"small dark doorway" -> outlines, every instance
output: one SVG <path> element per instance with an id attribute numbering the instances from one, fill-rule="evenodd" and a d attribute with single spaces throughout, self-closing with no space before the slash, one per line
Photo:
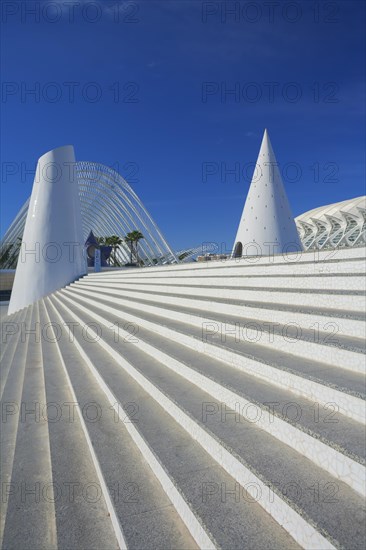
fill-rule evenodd
<path id="1" fill-rule="evenodd" d="M 241 242 L 237 242 L 234 249 L 234 255 L 233 253 L 234 258 L 242 257 L 242 255 L 243 247 Z"/>

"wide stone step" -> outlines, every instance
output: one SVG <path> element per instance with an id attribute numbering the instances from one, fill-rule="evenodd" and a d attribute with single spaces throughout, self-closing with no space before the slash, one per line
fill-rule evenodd
<path id="1" fill-rule="evenodd" d="M 41 413 L 39 403 L 46 403 L 41 345 L 36 333 L 39 320 L 39 304 L 35 303 L 33 307 L 33 314 L 30 328 L 36 332 L 28 336 L 27 353 L 21 402 L 21 411 L 18 425 L 16 442 L 11 479 L 10 494 L 8 499 L 3 541 L 3 547 L 7 549 L 50 549 L 57 548 L 57 540 L 53 489 L 52 484 L 52 472 L 47 421 Z M 43 494 L 46 487 L 46 495 Z"/>
<path id="2" fill-rule="evenodd" d="M 144 456 L 192 534 L 201 548 L 221 547 L 242 549 L 243 545 L 252 548 L 262 548 L 270 545 L 275 548 L 296 548 L 297 546 L 282 527 L 277 524 L 265 511 L 260 503 L 250 502 L 250 498 L 244 498 L 239 502 L 228 499 L 226 503 L 216 499 L 210 499 L 206 492 L 213 482 L 229 487 L 235 485 L 235 480 L 192 435 L 191 430 L 182 425 L 182 417 L 176 417 L 172 409 L 155 394 L 151 385 L 146 385 L 132 365 L 119 356 L 99 338 L 92 350 L 85 342 L 82 336 L 83 319 L 79 316 L 81 312 L 58 295 L 51 298 L 65 320 L 76 322 L 75 337 L 84 350 L 100 378 L 99 384 L 111 398 L 121 405 L 129 403 L 134 405 L 133 416 L 137 420 L 129 425 L 133 441 L 138 446 L 142 444 L 145 449 Z M 93 334 L 92 325 L 88 326 L 89 339 Z M 310 528 L 313 537 L 319 537 L 314 530 Z M 125 521 L 130 523 L 134 519 L 129 516 Z M 228 517 L 233 528 L 228 528 Z M 297 521 L 303 525 L 303 520 L 299 517 Z M 106 358 L 106 351 L 112 358 Z"/>
<path id="3" fill-rule="evenodd" d="M 11 491 L 11 479 L 20 413 L 21 401 L 25 368 L 27 357 L 28 339 L 25 335 L 25 329 L 30 329 L 32 324 L 32 319 L 34 306 L 32 305 L 12 318 L 18 325 L 22 322 L 23 330 L 23 338 L 19 331 L 15 332 L 12 336 L 8 338 L 4 348 L 4 355 L 2 361 L 2 371 L 1 380 L 2 384 L 0 445 L 1 453 L 1 481 L 0 528 L 0 546 L 2 547 L 9 495 Z M 16 530 L 16 524 L 12 527 Z"/>
<path id="4" fill-rule="evenodd" d="M 253 343 L 250 346 L 250 351 L 246 350 L 247 342 L 236 343 L 228 340 L 223 344 L 215 334 L 202 341 L 202 330 L 178 321 L 166 320 L 162 317 L 141 311 L 137 315 L 135 310 L 124 306 L 123 311 L 109 305 L 107 300 L 99 296 L 97 305 L 93 299 L 81 295 L 71 289 L 64 289 L 60 294 L 69 294 L 71 299 L 82 303 L 88 307 L 104 310 L 114 314 L 116 319 L 122 318 L 147 328 L 158 334 L 168 337 L 193 349 L 199 350 L 216 359 L 220 359 L 237 368 L 267 381 L 282 388 L 291 389 L 295 394 L 318 401 L 323 404 L 331 402 L 337 402 L 341 413 L 360 422 L 365 422 L 365 406 L 364 393 L 362 375 L 302 359 L 300 361 L 291 355 L 278 352 Z M 119 300 L 115 298 L 115 304 L 119 304 Z"/>
<path id="5" fill-rule="evenodd" d="M 264 496 L 261 491 L 265 487 L 273 492 L 274 501 L 278 496 L 277 508 L 288 505 L 293 510 L 298 510 L 300 516 L 319 533 L 324 533 L 329 541 L 337 541 L 337 545 L 348 546 L 350 541 L 346 526 L 351 524 L 362 503 L 362 498 L 343 483 L 328 474 L 308 460 L 254 424 L 235 422 L 235 413 L 224 423 L 219 416 L 208 414 L 206 418 L 202 418 L 202 403 L 210 403 L 218 407 L 220 403 L 202 389 L 197 387 L 137 348 L 120 341 L 116 343 L 115 332 L 112 328 L 102 331 L 100 343 L 114 355 L 118 354 L 123 363 L 128 363 L 130 372 L 139 372 L 136 378 L 156 400 L 159 394 L 163 399 L 158 402 L 177 419 L 181 417 L 181 423 L 206 450 L 210 449 L 213 457 L 223 462 L 224 467 L 230 470 L 230 459 L 226 462 L 223 452 L 229 453 L 232 461 L 237 461 L 232 469 L 237 471 L 237 483 L 240 478 L 241 472 L 248 471 L 255 477 L 256 488 L 262 499 L 261 506 L 268 507 L 268 495 Z M 68 305 L 78 319 L 90 326 L 96 319 L 93 313 L 88 314 L 79 308 L 76 302 Z M 360 516 L 357 528 L 351 537 L 358 545 L 363 537 L 362 519 Z M 313 494 L 312 485 L 324 488 L 327 494 L 323 499 L 306 494 L 308 489 Z M 118 366 L 115 376 L 106 382 L 115 389 Z M 344 513 L 344 504 L 346 500 L 350 508 L 349 515 Z M 215 443 L 222 446 L 221 454 L 215 451 Z M 230 489 L 235 491 L 235 483 Z M 235 494 L 240 495 L 238 487 Z M 108 376 L 104 368 L 103 375 Z M 339 493 L 339 500 L 334 495 Z"/>
<path id="6" fill-rule="evenodd" d="M 247 289 L 223 287 L 207 287 L 170 284 L 170 285 L 151 284 L 147 279 L 143 279 L 139 282 L 126 282 L 122 279 L 108 281 L 103 278 L 92 278 L 88 276 L 73 284 L 80 286 L 88 285 L 102 288 L 113 288 L 120 291 L 134 291 L 148 294 L 171 295 L 186 297 L 193 297 L 199 301 L 208 300 L 220 300 L 226 303 L 231 307 L 254 307 L 288 309 L 299 312 L 308 310 L 309 313 L 335 315 L 340 311 L 342 316 L 348 316 L 352 318 L 352 314 L 359 314 L 364 321 L 365 317 L 364 313 L 365 307 L 364 296 L 348 293 L 318 293 L 307 291 L 296 292 L 287 290 Z"/>
<path id="7" fill-rule="evenodd" d="M 135 408 L 134 394 L 126 395 L 124 399 L 109 399 L 99 381 L 96 366 L 106 369 L 113 360 L 95 343 L 91 343 L 90 338 L 80 324 L 75 325 L 74 319 L 58 303 L 53 297 L 45 301 L 50 318 L 61 330 L 58 345 L 62 354 L 79 408 L 83 413 L 87 435 L 91 442 L 93 452 L 110 497 L 110 515 L 116 529 L 121 531 L 124 543 L 130 548 L 152 548 L 176 547 L 197 548 L 195 543 L 154 474 L 152 470 L 134 441 L 135 427 L 139 422 L 138 412 Z M 70 330 L 65 323 L 69 323 Z"/>
<path id="8" fill-rule="evenodd" d="M 202 329 L 202 338 L 215 333 L 219 336 L 221 341 L 232 338 L 237 342 L 244 341 L 257 342 L 272 349 L 276 349 L 306 358 L 316 360 L 353 371 L 365 373 L 365 342 L 359 339 L 337 335 L 338 326 L 335 322 L 328 321 L 319 326 L 311 325 L 307 328 L 288 322 L 284 325 L 245 318 L 241 315 L 229 315 L 224 311 L 224 307 L 215 308 L 211 302 L 202 302 L 202 309 L 198 309 L 196 301 L 178 296 L 173 297 L 126 291 L 121 292 L 103 287 L 98 287 L 97 291 L 99 295 L 108 301 L 115 303 L 116 299 L 121 301 L 121 305 L 157 314 L 169 319 L 182 321 Z M 72 291 L 82 295 L 91 296 L 96 292 L 95 286 L 85 285 L 71 285 Z"/>
<path id="9" fill-rule="evenodd" d="M 314 290 L 326 293 L 328 291 L 365 292 L 366 288 L 365 276 L 351 275 L 346 276 L 338 275 L 308 275 L 305 277 L 301 275 L 282 276 L 256 275 L 245 276 L 241 275 L 232 276 L 227 273 L 220 276 L 211 275 L 207 274 L 199 278 L 199 287 L 217 287 L 221 288 L 230 287 L 247 290 L 252 289 L 260 291 L 264 290 L 279 289 L 289 289 L 302 292 L 305 290 L 313 291 Z M 181 275 L 175 274 L 174 278 L 170 273 L 164 276 L 146 277 L 139 276 L 138 282 L 146 281 L 151 284 L 162 285 L 172 285 L 176 286 L 183 285 L 190 287 L 197 286 L 197 276 L 193 272 L 189 275 Z M 132 275 L 121 278 L 109 276 L 106 278 L 108 282 L 119 282 L 119 281 L 136 283 L 136 278 Z"/>
<path id="10" fill-rule="evenodd" d="M 84 314 L 91 315 L 100 324 L 124 333 L 123 341 L 128 348 L 135 347 L 147 353 L 170 369 L 210 392 L 213 397 L 218 398 L 231 408 L 249 413 L 244 415 L 246 421 L 251 422 L 253 413 L 252 402 L 261 428 L 287 443 L 333 475 L 363 494 L 365 475 L 364 426 L 340 413 L 338 403 L 334 402 L 321 405 L 317 402 L 294 395 L 291 389 L 281 389 L 243 372 L 192 348 L 188 348 L 179 341 L 147 329 L 144 322 L 131 322 L 130 317 L 122 313 L 117 320 L 114 312 L 107 308 L 100 309 L 96 306 L 86 306 L 81 302 L 75 301 L 65 293 L 65 299 L 70 303 L 75 303 Z M 327 460 L 323 459 L 328 454 Z"/>
<path id="11" fill-rule="evenodd" d="M 58 341 L 61 326 L 54 318 L 50 318 L 43 301 L 39 303 L 40 311 L 40 326 L 39 337 L 41 343 L 45 385 L 45 403 L 40 403 L 41 413 L 48 421 L 49 442 L 52 471 L 52 480 L 57 538 L 57 548 L 88 548 L 98 550 L 107 544 L 109 548 L 117 548 L 118 540 L 110 519 L 111 514 L 106 503 L 103 492 L 103 481 L 98 476 L 93 459 L 93 447 L 91 441 L 85 437 L 86 425 L 88 421 L 88 408 L 92 417 L 94 410 L 93 405 L 87 406 L 93 400 L 91 395 L 84 409 L 74 393 L 66 365 L 71 363 L 76 370 L 82 368 L 81 360 L 70 351 L 71 343 L 61 356 Z M 42 496 L 46 495 L 47 487 L 46 482 L 42 490 Z M 85 415 L 79 414 L 84 410 Z"/>
<path id="12" fill-rule="evenodd" d="M 12 364 L 13 358 L 18 348 L 22 346 L 26 339 L 25 330 L 30 321 L 30 315 L 31 313 L 29 308 L 25 308 L 10 320 L 7 318 L 2 321 L 1 328 L 2 356 L 0 362 L 0 370 L 1 374 L 0 379 L 0 400 L 2 397 L 4 389 Z"/>
<path id="13" fill-rule="evenodd" d="M 344 277 L 362 275 L 365 270 L 366 258 L 340 262 L 307 262 L 303 263 L 261 264 L 240 262 L 222 261 L 199 263 L 192 263 L 177 265 L 157 266 L 153 268 L 144 267 L 142 268 L 127 268 L 123 267 L 117 268 L 110 267 L 104 269 L 103 273 L 107 278 L 116 276 L 120 277 L 129 278 L 132 276 L 148 278 L 152 279 L 156 277 L 172 278 L 177 277 L 188 277 L 195 276 L 201 279 L 206 277 L 239 276 L 244 279 L 253 276 L 257 277 L 268 276 L 271 278 L 292 276 L 296 277 L 313 276 L 340 276 Z M 94 277 L 99 275 L 90 268 L 90 276 Z"/>
<path id="14" fill-rule="evenodd" d="M 100 292 L 108 292 L 119 298 L 124 298 L 143 301 L 189 308 L 201 312 L 217 313 L 230 319 L 230 317 L 244 319 L 249 319 L 254 322 L 263 322 L 271 326 L 278 324 L 284 326 L 292 325 L 297 326 L 306 331 L 313 331 L 314 339 L 331 339 L 335 333 L 338 337 L 344 337 L 349 338 L 351 342 L 358 339 L 354 346 L 365 348 L 365 334 L 366 328 L 364 315 L 354 314 L 346 312 L 324 309 L 304 308 L 256 302 L 247 302 L 243 303 L 236 300 L 224 300 L 217 298 L 188 297 L 177 294 L 168 294 L 161 292 L 134 291 L 127 289 L 116 288 L 111 285 L 94 285 L 86 278 L 77 283 L 72 283 L 68 288 L 93 290 L 94 294 Z"/>

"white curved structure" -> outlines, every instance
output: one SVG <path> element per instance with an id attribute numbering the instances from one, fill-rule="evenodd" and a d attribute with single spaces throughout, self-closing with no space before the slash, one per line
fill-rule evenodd
<path id="1" fill-rule="evenodd" d="M 238 229 L 234 244 L 232 255 L 238 257 L 249 255 L 254 255 L 258 256 L 296 251 L 302 251 L 302 246 L 286 194 L 275 156 L 269 138 L 267 130 L 265 130 L 258 158 Z"/>
<path id="2" fill-rule="evenodd" d="M 83 255 L 83 238 L 77 182 L 74 176 L 73 167 L 75 163 L 74 150 L 72 146 L 64 146 L 48 152 L 39 159 L 32 191 L 27 211 L 25 224 L 8 314 L 12 313 L 25 307 L 71 282 L 86 273 L 86 265 Z"/>
<path id="3" fill-rule="evenodd" d="M 295 221 L 305 250 L 314 249 L 337 248 L 358 246 L 366 244 L 366 196 L 362 196 L 356 198 L 315 208 L 297 217 Z"/>
<path id="4" fill-rule="evenodd" d="M 144 235 L 144 239 L 139 242 L 139 256 L 145 265 L 152 265 L 178 262 L 177 256 L 166 241 L 159 228 L 150 215 L 139 198 L 122 176 L 112 169 L 101 164 L 88 162 L 79 162 L 75 164 L 74 176 L 79 192 L 81 208 L 83 242 L 85 242 L 91 230 L 98 237 L 116 235 L 123 239 L 128 232 L 138 229 Z M 29 199 L 20 210 L 1 241 L 2 257 L 2 268 L 12 268 L 16 262 L 18 254 L 18 245 L 22 238 L 29 205 Z M 123 242 L 117 253 L 117 260 L 122 264 L 128 262 L 130 254 L 128 246 Z"/>
<path id="5" fill-rule="evenodd" d="M 77 176 L 81 203 L 84 237 L 88 236 L 91 229 L 96 236 L 117 235 L 122 238 L 129 232 L 138 229 L 144 235 L 144 239 L 139 242 L 139 255 L 145 265 L 150 265 L 166 263 L 175 263 L 179 260 L 163 236 L 159 228 L 135 192 L 122 176 L 112 169 L 101 164 L 88 162 L 78 162 L 77 167 Z M 122 263 L 128 262 L 130 254 L 128 246 L 124 242 L 117 252 L 117 258 Z"/>

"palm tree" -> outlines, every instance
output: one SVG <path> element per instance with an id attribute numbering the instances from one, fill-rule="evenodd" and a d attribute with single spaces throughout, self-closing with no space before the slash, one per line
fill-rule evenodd
<path id="1" fill-rule="evenodd" d="M 127 244 L 130 250 L 130 264 L 133 264 L 133 242 L 132 233 L 128 233 L 125 237 L 124 240 Z"/>
<path id="2" fill-rule="evenodd" d="M 116 252 L 119 248 L 122 243 L 123 242 L 121 238 L 115 235 L 111 235 L 113 236 L 103 238 L 105 239 L 103 244 L 106 246 L 111 246 L 113 251 L 114 265 L 115 267 L 117 263 Z"/>
<path id="3" fill-rule="evenodd" d="M 140 264 L 139 256 L 138 251 L 138 244 L 141 239 L 145 239 L 144 238 L 143 234 L 140 231 L 136 230 L 132 232 L 133 236 L 134 245 L 135 249 L 135 254 L 137 263 Z"/>
<path id="4" fill-rule="evenodd" d="M 134 230 L 134 231 L 128 233 L 125 238 L 125 241 L 128 245 L 130 249 L 130 262 L 132 265 L 133 261 L 133 254 L 135 255 L 136 261 L 139 265 L 138 246 L 138 244 L 139 240 L 144 239 L 144 238 L 143 234 L 139 231 L 138 230 Z"/>

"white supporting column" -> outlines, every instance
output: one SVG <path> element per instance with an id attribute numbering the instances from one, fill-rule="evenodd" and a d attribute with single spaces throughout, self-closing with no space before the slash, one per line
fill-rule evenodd
<path id="1" fill-rule="evenodd" d="M 238 229 L 233 249 L 233 256 L 252 255 L 263 256 L 302 250 L 302 246 L 282 181 L 279 168 L 270 142 L 267 130 L 265 130 L 258 158 Z"/>
<path id="2" fill-rule="evenodd" d="M 8 313 L 11 314 L 25 307 L 74 281 L 86 272 L 86 263 L 83 253 L 84 242 L 82 228 L 81 213 L 75 164 L 74 150 L 72 146 L 64 146 L 48 152 L 39 159 L 32 191 L 15 277 Z"/>

